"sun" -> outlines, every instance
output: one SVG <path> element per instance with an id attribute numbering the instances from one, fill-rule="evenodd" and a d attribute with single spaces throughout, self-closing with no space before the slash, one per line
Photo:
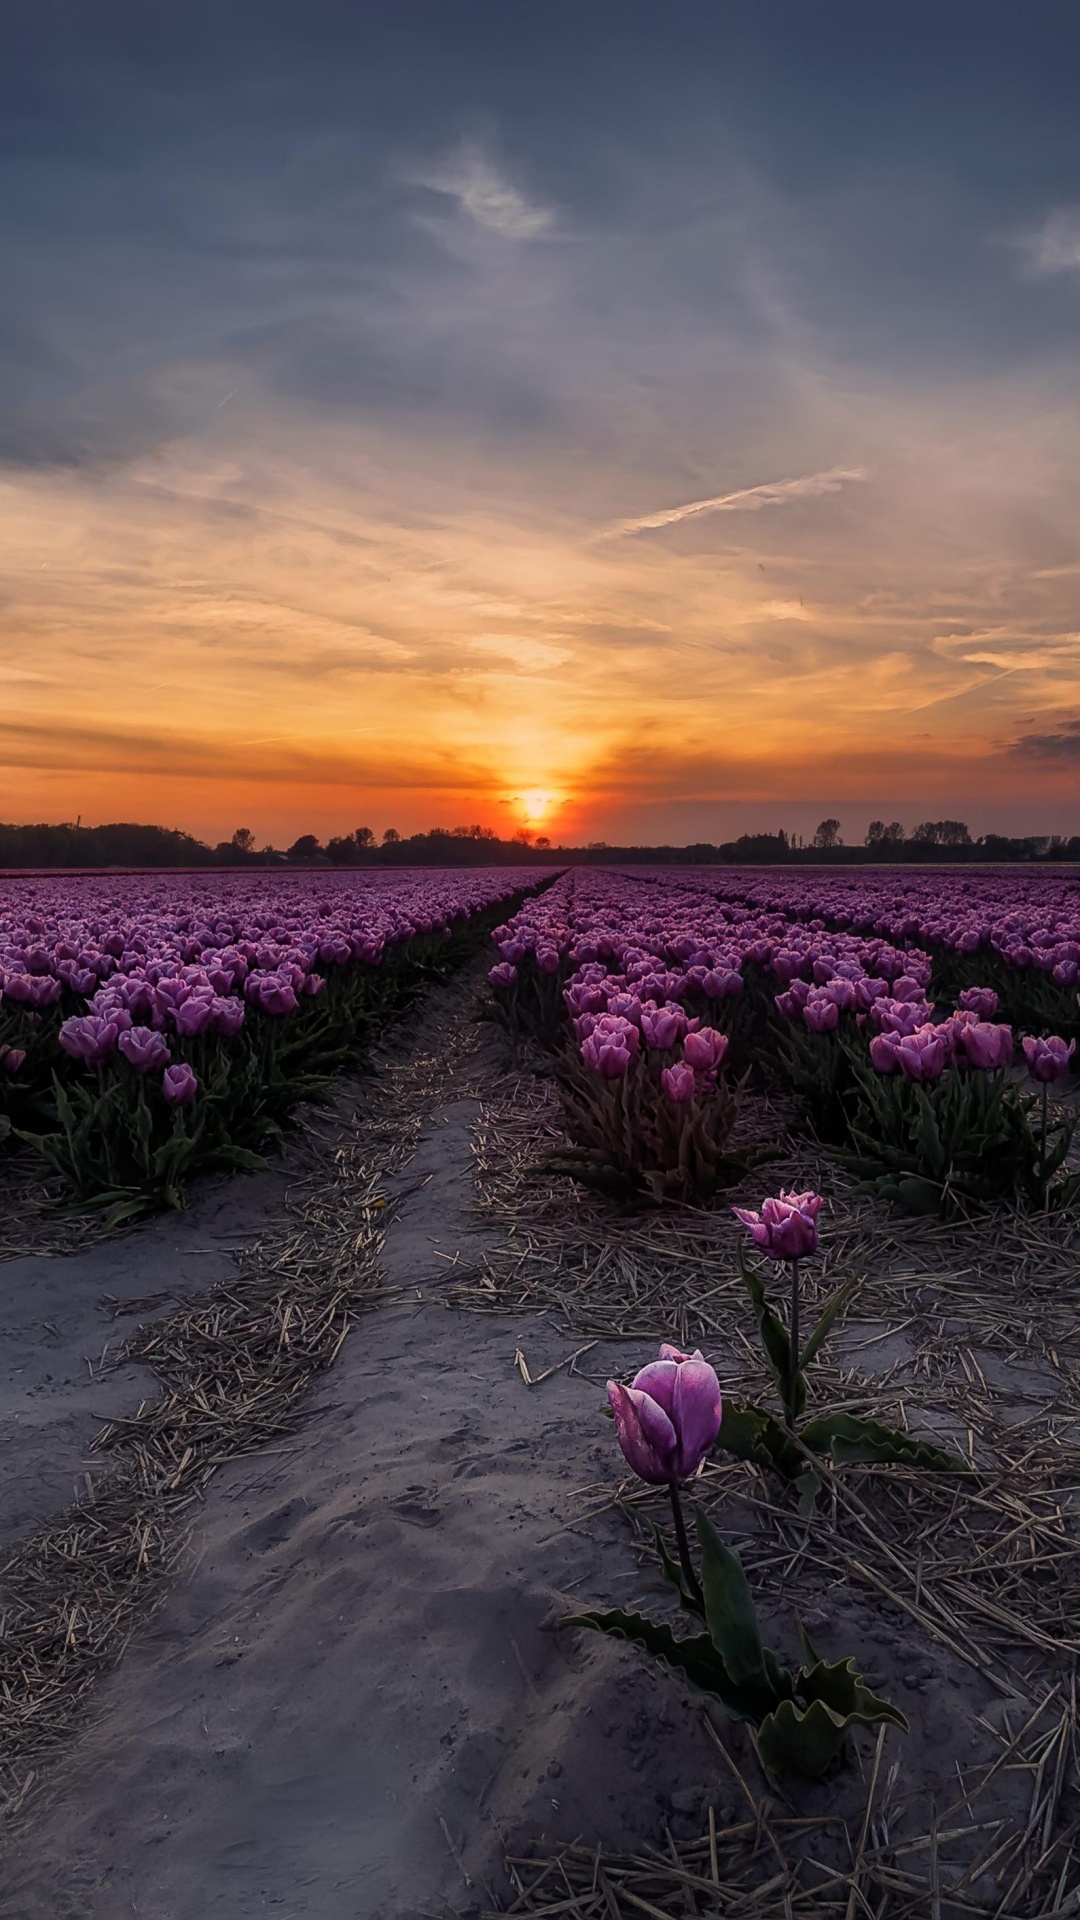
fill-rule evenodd
<path id="1" fill-rule="evenodd" d="M 558 799 L 554 792 L 543 790 L 531 790 L 518 795 L 518 801 L 527 824 L 540 825 L 547 817 Z"/>

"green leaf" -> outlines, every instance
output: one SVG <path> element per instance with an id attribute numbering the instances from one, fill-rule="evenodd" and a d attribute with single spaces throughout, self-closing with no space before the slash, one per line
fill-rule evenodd
<path id="1" fill-rule="evenodd" d="M 791 1353 L 789 1332 L 769 1304 L 760 1278 L 746 1263 L 740 1250 L 739 1268 L 756 1313 L 767 1360 L 777 1385 L 784 1407 L 788 1406 L 790 1398 Z M 800 1376 L 796 1396 L 795 1413 L 800 1414 L 805 1406 L 805 1385 Z"/>
<path id="2" fill-rule="evenodd" d="M 861 1284 L 864 1276 L 855 1275 L 835 1290 L 801 1352 L 799 1363 L 803 1370 L 816 1356 L 828 1335 L 839 1313 Z"/>
<path id="3" fill-rule="evenodd" d="M 838 1464 L 878 1463 L 908 1465 L 934 1471 L 970 1475 L 971 1467 L 957 1455 L 937 1446 L 876 1422 L 840 1412 L 809 1421 L 800 1432 L 801 1443 L 813 1452 L 830 1455 Z"/>
<path id="4" fill-rule="evenodd" d="M 243 1147 L 229 1144 L 214 1150 L 212 1157 L 215 1163 L 253 1171 L 266 1172 L 272 1171 L 271 1163 L 262 1155 Z"/>
<path id="5" fill-rule="evenodd" d="M 712 1642 L 733 1685 L 755 1704 L 756 1713 L 766 1712 L 775 1699 L 775 1690 L 767 1671 L 756 1611 L 739 1555 L 723 1541 L 706 1515 L 696 1514 L 696 1528 L 701 1548 L 701 1576 L 706 1618 Z"/>
<path id="6" fill-rule="evenodd" d="M 718 1652 L 707 1634 L 679 1640 L 666 1624 L 654 1622 L 644 1616 L 615 1609 L 607 1611 L 591 1611 L 566 1617 L 560 1624 L 588 1628 L 636 1644 L 681 1674 L 699 1690 L 717 1695 L 734 1712 L 741 1713 L 740 1692 L 731 1679 Z"/>
<path id="7" fill-rule="evenodd" d="M 831 1664 L 819 1659 L 811 1668 L 802 1670 L 796 1677 L 796 1689 L 799 1697 L 809 1703 L 822 1702 L 846 1726 L 852 1724 L 874 1724 L 884 1720 L 907 1732 L 909 1728 L 905 1715 L 890 1703 L 876 1696 L 867 1688 L 856 1670 L 854 1658 Z"/>
<path id="8" fill-rule="evenodd" d="M 806 1465 L 804 1455 L 785 1428 L 766 1410 L 751 1404 L 724 1399 L 722 1421 L 716 1445 L 736 1458 L 778 1471 L 787 1481 L 795 1481 Z"/>
<path id="9" fill-rule="evenodd" d="M 681 1566 L 669 1553 L 662 1532 L 655 1523 L 652 1528 L 653 1539 L 664 1576 L 678 1591 L 682 1608 L 700 1619 L 704 1619 L 704 1607 L 694 1594 L 687 1588 Z"/>

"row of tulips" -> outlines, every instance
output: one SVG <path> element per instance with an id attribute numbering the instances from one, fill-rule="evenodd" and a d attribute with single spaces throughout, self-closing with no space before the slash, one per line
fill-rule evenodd
<path id="1" fill-rule="evenodd" d="M 200 1167 L 262 1166 L 297 1100 L 319 1096 L 330 1074 L 361 1051 L 379 1021 L 460 957 L 506 908 L 551 875 L 487 868 L 476 872 L 197 876 L 8 880 L 0 907 L 0 1135 L 37 1150 L 83 1203 L 109 1207 L 118 1219 L 161 1204 L 181 1205 L 187 1178 Z"/>
<path id="2" fill-rule="evenodd" d="M 1049 1111 L 1046 1089 L 1069 1073 L 1077 1036 L 1039 1031 L 1023 1034 L 1022 1057 L 1039 1093 L 1025 1092 L 1013 1073 L 1014 1027 L 998 1015 L 999 991 L 984 983 L 957 988 L 955 1000 L 942 1005 L 934 979 L 940 953 L 909 943 L 917 933 L 932 946 L 944 922 L 910 915 L 873 919 L 873 900 L 857 916 L 850 888 L 828 923 L 809 907 L 824 904 L 800 875 L 783 910 L 774 891 L 790 877 L 769 875 L 773 895 L 756 907 L 733 893 L 749 890 L 746 876 L 680 876 L 573 872 L 494 933 L 499 958 L 489 977 L 503 1019 L 554 1047 L 571 1145 L 552 1162 L 600 1184 L 669 1199 L 706 1199 L 754 1158 L 733 1146 L 740 1089 L 751 1066 L 800 1096 L 822 1140 L 848 1153 L 880 1192 L 920 1211 L 1018 1192 L 1040 1204 L 1072 1202 L 1076 1185 L 1063 1174 L 1073 1134 L 1069 1123 Z M 704 1157 L 696 1144 L 704 1130 L 710 1142 Z M 1003 883 L 993 874 L 986 881 L 992 895 Z"/>

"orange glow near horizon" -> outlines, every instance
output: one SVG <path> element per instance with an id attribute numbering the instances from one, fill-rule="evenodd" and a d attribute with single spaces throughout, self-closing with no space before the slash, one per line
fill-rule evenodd
<path id="1" fill-rule="evenodd" d="M 1080 703 L 1080 641 L 1070 612 L 1076 569 L 1034 566 L 1021 530 L 1001 549 L 1016 496 L 1045 499 L 1045 467 L 988 469 L 976 447 L 939 463 L 930 496 L 919 446 L 880 472 L 754 510 L 653 528 L 618 521 L 605 494 L 566 506 L 551 472 L 515 473 L 368 435 L 365 451 L 329 430 L 299 458 L 300 428 L 233 419 L 229 428 L 170 445 L 110 473 L 0 473 L 0 556 L 10 588 L 0 660 L 0 819 L 151 819 L 217 840 L 248 824 L 259 842 L 393 825 L 401 833 L 478 820 L 508 838 L 520 825 L 566 839 L 686 840 L 813 823 L 804 810 L 970 818 L 976 831 L 1036 805 L 1049 828 L 1080 828 L 1066 718 Z M 1017 736 L 1055 737 L 1064 723 L 1063 752 L 1013 749 Z"/>

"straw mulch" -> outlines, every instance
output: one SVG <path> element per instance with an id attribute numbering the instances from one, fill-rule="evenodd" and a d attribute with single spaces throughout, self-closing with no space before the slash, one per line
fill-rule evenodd
<path id="1" fill-rule="evenodd" d="M 382 1189 L 385 1176 L 408 1160 L 433 1107 L 476 1049 L 477 1037 L 462 1012 L 440 1025 L 436 1055 L 418 1027 L 401 1061 L 385 1063 L 377 1081 L 364 1081 L 361 1113 L 308 1118 L 289 1151 L 294 1180 L 284 1214 L 240 1257 L 236 1277 L 140 1329 L 117 1357 L 151 1366 L 162 1383 L 162 1395 L 106 1427 L 95 1443 L 112 1468 L 87 1486 L 85 1501 L 18 1545 L 0 1572 L 0 1819 L 25 1810 L 41 1768 L 64 1738 L 99 1675 L 116 1664 L 136 1627 L 146 1618 L 185 1549 L 188 1524 L 214 1473 L 239 1454 L 274 1446 L 296 1425 L 304 1395 L 314 1377 L 332 1365 L 356 1315 L 378 1296 L 380 1251 L 393 1204 Z"/>
<path id="2" fill-rule="evenodd" d="M 912 1831 L 917 1786 L 902 1821 L 897 1768 L 872 1781 L 862 1832 L 830 1820 L 778 1819 L 773 1788 L 752 1759 L 740 1778 L 750 1817 L 717 1830 L 715 1813 L 699 1841 L 651 1856 L 607 1856 L 586 1845 L 508 1853 L 516 1895 L 501 1912 L 554 1916 L 709 1915 L 855 1920 L 857 1916 L 1080 1915 L 1080 1783 L 1075 1678 L 1080 1649 L 1080 1543 L 1073 1514 L 1080 1489 L 1080 1393 L 1076 1226 L 1003 1209 L 952 1225 L 904 1218 L 861 1196 L 809 1142 L 790 1141 L 785 1156 L 732 1198 L 750 1204 L 779 1186 L 814 1187 L 828 1196 L 822 1259 L 804 1264 L 807 1326 L 836 1281 L 858 1271 L 865 1280 L 811 1375 L 812 1410 L 841 1409 L 926 1434 L 962 1454 L 976 1470 L 969 1480 L 898 1468 L 823 1468 L 824 1491 L 810 1519 L 771 1475 L 734 1461 L 709 1465 L 695 1490 L 741 1553 L 757 1597 L 806 1619 L 827 1616 L 839 1591 L 864 1603 L 900 1638 L 921 1640 L 936 1660 L 966 1668 L 1000 1709 L 982 1725 L 1002 1746 L 986 1777 L 957 1779 L 957 1804 L 939 1809 L 931 1827 Z M 545 1310 L 576 1337 L 633 1341 L 635 1366 L 659 1337 L 706 1346 L 728 1393 L 774 1405 L 734 1253 L 740 1231 L 726 1206 L 635 1214 L 537 1169 L 562 1134 L 553 1083 L 518 1063 L 484 1104 L 475 1135 L 477 1205 L 502 1239 L 485 1261 L 457 1281 L 455 1300 L 478 1311 Z M 625 1514 L 631 1547 L 649 1563 L 655 1495 L 635 1481 L 616 1489 L 612 1480 L 582 1494 L 583 1521 L 615 1506 Z M 1031 1782 L 1023 1814 L 980 1813 L 979 1798 L 1026 1770 Z M 735 1765 L 722 1742 L 719 1770 Z"/>

